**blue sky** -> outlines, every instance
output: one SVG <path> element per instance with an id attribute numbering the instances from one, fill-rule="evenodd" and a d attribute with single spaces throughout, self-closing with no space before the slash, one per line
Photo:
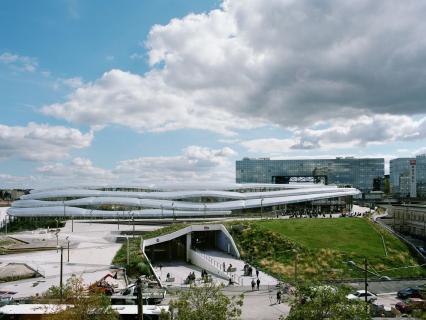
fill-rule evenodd
<path id="1" fill-rule="evenodd" d="M 403 7 L 396 1 L 381 1 L 348 5 L 330 0 L 320 4 L 308 1 L 264 2 L 259 0 L 193 1 L 83 1 L 79 0 L 41 1 L 5 0 L 0 6 L 0 187 L 32 187 L 80 183 L 146 183 L 157 180 L 234 180 L 235 160 L 246 156 L 282 158 L 353 156 L 358 157 L 386 157 L 410 156 L 425 152 L 426 127 L 423 66 L 426 59 L 426 45 L 420 35 L 425 32 L 424 7 L 420 0 Z"/>

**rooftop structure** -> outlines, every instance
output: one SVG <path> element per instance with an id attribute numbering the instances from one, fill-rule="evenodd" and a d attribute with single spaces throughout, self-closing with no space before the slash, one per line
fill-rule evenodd
<path id="1" fill-rule="evenodd" d="M 92 187 L 72 187 L 53 190 L 34 190 L 13 203 L 7 214 L 13 216 L 39 216 L 90 217 L 108 217 L 112 218 L 121 217 L 149 218 L 164 217 L 199 217 L 229 215 L 232 211 L 276 206 L 288 204 L 354 196 L 360 194 L 359 190 L 352 188 L 340 188 L 336 186 L 326 186 L 319 184 L 298 184 L 288 185 L 266 184 L 231 184 L 216 185 L 180 185 L 155 185 L 139 187 L 114 186 Z"/>
<path id="2" fill-rule="evenodd" d="M 271 160 L 268 158 L 255 159 L 247 158 L 236 162 L 236 183 L 265 183 L 288 184 L 294 182 L 304 182 L 343 185 L 349 185 L 365 193 L 372 191 L 377 191 L 379 187 L 375 186 L 375 182 L 379 179 L 383 179 L 384 173 L 384 158 L 363 158 L 357 159 L 350 156 L 345 158 L 323 159 L 283 160 Z"/>

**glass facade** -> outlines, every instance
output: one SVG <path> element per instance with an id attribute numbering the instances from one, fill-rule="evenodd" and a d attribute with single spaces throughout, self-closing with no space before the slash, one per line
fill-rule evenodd
<path id="1" fill-rule="evenodd" d="M 409 183 L 410 171 L 410 161 L 416 160 L 416 170 L 415 174 L 416 178 L 417 196 L 422 198 L 426 198 L 426 155 L 419 155 L 415 158 L 397 158 L 390 161 L 390 176 L 391 192 L 395 195 L 405 197 L 409 194 L 409 190 L 407 186 L 407 180 Z"/>
<path id="2" fill-rule="evenodd" d="M 409 177 L 410 167 L 410 161 L 416 158 L 397 158 L 390 161 L 390 185 L 392 194 L 397 194 L 401 193 L 400 184 L 400 177 Z M 404 185 L 403 190 L 405 195 L 408 187 Z M 401 179 L 406 183 L 405 179 Z"/>
<path id="3" fill-rule="evenodd" d="M 365 158 L 361 159 L 349 158 L 323 159 L 289 160 L 271 160 L 267 158 L 253 159 L 245 158 L 236 162 L 236 183 L 288 183 L 294 181 L 301 181 L 312 178 L 312 182 L 324 182 L 327 184 L 350 185 L 365 193 L 373 190 L 373 185 L 374 179 L 383 178 L 384 174 L 384 158 Z"/>

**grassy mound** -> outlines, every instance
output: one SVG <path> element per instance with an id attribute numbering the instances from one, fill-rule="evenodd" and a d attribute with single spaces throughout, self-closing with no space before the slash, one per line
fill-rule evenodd
<path id="1" fill-rule="evenodd" d="M 163 235 L 171 233 L 189 226 L 189 224 L 181 223 L 175 223 L 177 224 L 172 224 L 162 228 L 146 233 L 143 237 L 144 239 L 148 239 L 157 237 Z"/>
<path id="2" fill-rule="evenodd" d="M 127 275 L 130 277 L 135 278 L 139 277 L 141 275 L 145 275 L 149 276 L 151 273 L 149 266 L 145 258 L 142 254 L 140 245 L 141 243 L 141 238 L 137 237 L 138 238 L 129 238 L 129 263 L 127 266 L 127 241 L 125 241 L 114 257 L 112 263 L 121 267 L 126 268 Z"/>
<path id="3" fill-rule="evenodd" d="M 358 267 L 363 267 L 364 258 L 367 258 L 370 272 L 369 277 L 373 278 L 382 276 L 411 278 L 415 277 L 426 276 L 426 271 L 420 267 L 408 267 L 419 264 L 411 255 L 407 247 L 399 240 L 366 219 L 352 218 L 344 218 L 340 219 L 311 219 L 271 220 L 237 223 L 231 223 L 228 227 L 237 243 L 244 259 L 284 280 L 305 279 L 324 281 L 329 280 L 363 278 L 362 270 L 347 262 L 352 260 Z M 383 245 L 381 235 L 383 236 L 385 245 Z"/>

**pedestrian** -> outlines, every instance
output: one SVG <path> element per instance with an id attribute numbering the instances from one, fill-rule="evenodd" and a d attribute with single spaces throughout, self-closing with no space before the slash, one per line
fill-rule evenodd
<path id="1" fill-rule="evenodd" d="M 223 271 L 226 272 L 226 265 L 224 261 L 223 264 Z"/>
<path id="2" fill-rule="evenodd" d="M 258 279 L 259 277 L 259 271 L 260 270 L 256 269 L 256 275 Z"/>
<path id="3" fill-rule="evenodd" d="M 257 285 L 257 290 L 259 290 L 260 283 L 260 279 L 257 279 L 256 283 Z"/>
<path id="4" fill-rule="evenodd" d="M 254 290 L 256 282 L 255 284 L 255 282 L 253 278 L 251 282 L 252 292 Z"/>
<path id="5" fill-rule="evenodd" d="M 277 304 L 280 304 L 281 302 L 281 296 L 282 294 L 280 290 L 279 289 L 276 296 L 277 298 Z"/>

